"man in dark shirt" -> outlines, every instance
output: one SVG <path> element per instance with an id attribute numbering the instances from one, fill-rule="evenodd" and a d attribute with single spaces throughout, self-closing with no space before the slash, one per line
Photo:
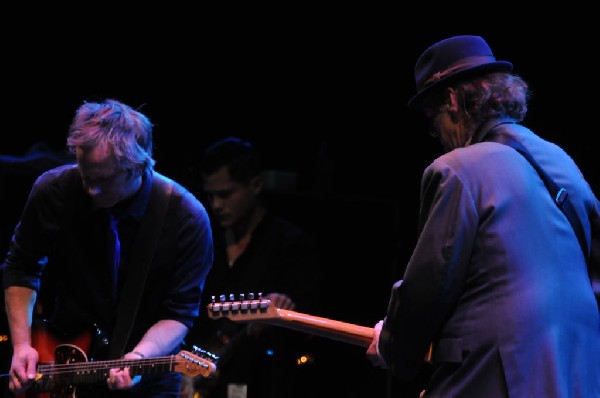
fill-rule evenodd
<path id="1" fill-rule="evenodd" d="M 277 308 L 312 313 L 318 309 L 320 276 L 319 259 L 316 243 L 313 238 L 297 226 L 271 212 L 265 204 L 263 195 L 264 183 L 263 168 L 257 147 L 237 137 L 229 137 L 215 143 L 207 149 L 202 160 L 202 177 L 204 192 L 212 212 L 215 242 L 215 263 L 207 279 L 203 302 L 208 304 L 213 296 L 238 294 L 261 293 Z M 311 379 L 305 375 L 312 371 L 311 364 L 299 366 L 297 360 L 310 345 L 308 340 L 312 336 L 277 327 L 265 327 L 256 323 L 242 324 L 234 323 L 227 319 L 210 319 L 204 307 L 198 328 L 194 330 L 200 336 L 194 339 L 220 356 L 218 377 L 212 380 L 200 379 L 197 387 L 201 396 L 214 398 L 237 397 L 299 397 L 311 387 Z"/>
<path id="2" fill-rule="evenodd" d="M 100 338 L 91 341 L 87 355 L 89 359 L 120 358 L 135 360 L 179 353 L 184 338 L 199 313 L 201 292 L 213 259 L 212 234 L 207 212 L 199 200 L 179 184 L 155 171 L 152 155 L 152 124 L 145 115 L 118 101 L 107 100 L 101 103 L 87 102 L 79 107 L 70 126 L 67 146 L 74 153 L 77 163 L 58 167 L 42 174 L 35 182 L 14 233 L 4 265 L 3 284 L 13 351 L 9 385 L 10 390 L 19 394 L 35 384 L 37 362 L 42 360 L 43 348 L 35 341 L 36 331 L 31 328 L 32 313 L 45 269 L 52 275 L 52 287 L 55 298 L 46 328 L 57 341 L 84 341 L 78 337 L 90 331 Z M 97 385 L 78 388 L 78 397 L 158 397 L 175 396 L 179 392 L 181 373 L 173 372 L 136 376 L 126 367 L 111 369 L 107 378 Z"/>

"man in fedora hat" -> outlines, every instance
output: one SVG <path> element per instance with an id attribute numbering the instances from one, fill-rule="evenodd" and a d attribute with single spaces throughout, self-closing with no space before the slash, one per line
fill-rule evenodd
<path id="1" fill-rule="evenodd" d="M 530 93 L 527 83 L 513 71 L 511 62 L 497 60 L 486 41 L 480 36 L 462 35 L 448 38 L 432 45 L 418 59 L 414 70 L 417 92 L 408 104 L 411 109 L 423 112 L 430 122 L 430 132 L 439 139 L 446 152 L 426 168 L 422 177 L 418 240 L 402 279 L 393 285 L 385 318 L 374 326 L 374 338 L 366 354 L 374 365 L 388 368 L 401 379 L 410 380 L 422 369 L 427 356 L 429 363 L 428 383 L 422 395 L 426 397 L 570 397 L 600 397 L 600 317 L 586 262 L 591 248 L 592 221 L 599 218 L 599 202 L 572 158 L 556 145 L 543 139 L 521 124 L 525 117 Z M 520 151 L 527 152 L 562 190 L 551 196 L 541 174 Z M 573 227 L 566 214 L 569 208 L 573 214 Z"/>

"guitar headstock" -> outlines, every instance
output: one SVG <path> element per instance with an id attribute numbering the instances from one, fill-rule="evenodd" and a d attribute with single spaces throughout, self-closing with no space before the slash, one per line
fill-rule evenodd
<path id="1" fill-rule="evenodd" d="M 194 352 L 183 350 L 176 355 L 174 370 L 183 374 L 194 378 L 199 376 L 206 377 L 210 377 L 217 371 L 217 367 L 216 363 L 218 359 L 218 356 L 194 346 Z"/>
<path id="2" fill-rule="evenodd" d="M 215 296 L 212 297 L 212 302 L 207 305 L 208 314 L 211 319 L 216 319 L 224 317 L 237 322 L 264 321 L 274 320 L 280 317 L 275 306 L 271 304 L 271 301 L 262 297 L 263 296 L 259 293 L 257 300 L 251 292 L 247 297 L 242 293 L 236 300 L 234 295 L 229 296 L 230 301 L 227 301 L 227 296 L 223 295 L 219 296 L 219 301 L 216 301 Z"/>

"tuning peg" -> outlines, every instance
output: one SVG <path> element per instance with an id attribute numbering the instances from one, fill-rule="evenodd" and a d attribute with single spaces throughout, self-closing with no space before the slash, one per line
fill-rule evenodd
<path id="1" fill-rule="evenodd" d="M 253 300 L 254 298 L 254 293 L 249 293 L 248 296 L 249 300 Z"/>
<path id="2" fill-rule="evenodd" d="M 206 358 L 210 359 L 214 362 L 218 362 L 219 356 L 213 353 L 195 345 L 193 345 L 192 350 L 194 353 L 204 358 Z"/>

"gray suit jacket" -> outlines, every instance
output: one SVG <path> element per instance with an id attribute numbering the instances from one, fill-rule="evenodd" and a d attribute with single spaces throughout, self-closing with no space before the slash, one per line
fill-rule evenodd
<path id="1" fill-rule="evenodd" d="M 488 122 L 470 146 L 453 150 L 432 162 L 423 173 L 421 190 L 420 235 L 402 280 L 394 284 L 379 344 L 380 352 L 396 375 L 405 379 L 413 377 L 423 362 L 427 348 L 433 343 L 432 373 L 426 397 L 545 397 L 600 397 L 600 318 L 586 267 L 586 261 L 575 234 L 567 219 L 553 201 L 538 174 L 525 158 L 511 147 L 494 142 L 479 142 L 484 134 L 501 120 Z M 598 200 L 573 160 L 559 147 L 544 140 L 525 127 L 515 124 L 499 125 L 495 132 L 509 134 L 523 145 L 558 184 L 566 188 L 578 214 L 583 221 L 588 248 L 590 244 L 590 220 L 600 214 Z"/>

